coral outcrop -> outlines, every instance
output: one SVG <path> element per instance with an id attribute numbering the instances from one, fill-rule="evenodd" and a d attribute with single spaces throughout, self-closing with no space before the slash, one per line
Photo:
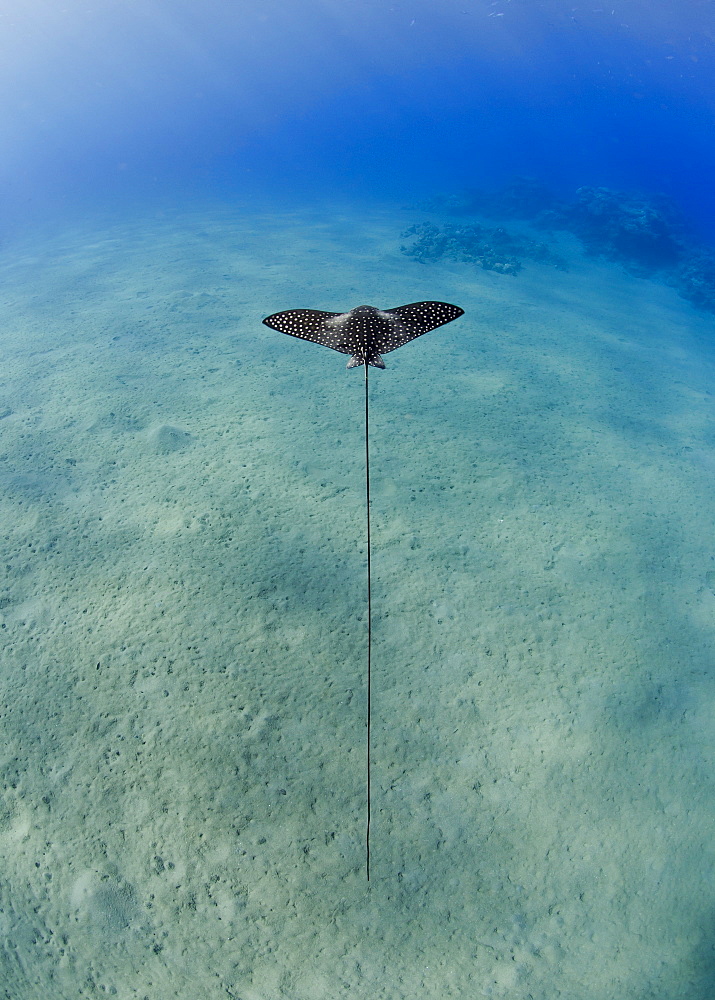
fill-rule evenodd
<path id="1" fill-rule="evenodd" d="M 477 264 L 484 269 L 515 276 L 522 268 L 522 257 L 564 268 L 564 262 L 544 243 L 510 233 L 501 227 L 489 228 L 476 223 L 465 225 L 445 225 L 441 227 L 427 222 L 409 227 L 401 236 L 406 239 L 410 237 L 413 241 L 400 247 L 403 253 L 424 262 L 445 258 Z"/>
<path id="2" fill-rule="evenodd" d="M 492 192 L 473 190 L 460 195 L 436 196 L 421 207 L 432 212 L 464 218 L 522 219 L 541 232 L 569 231 L 579 237 L 586 253 L 616 261 L 635 275 L 660 279 L 675 288 L 679 294 L 699 308 L 715 312 L 715 250 L 696 238 L 671 202 L 663 196 L 614 190 L 606 187 L 586 186 L 579 188 L 572 199 L 559 199 L 537 180 L 521 177 Z M 426 223 L 410 227 L 402 237 L 412 237 L 412 242 L 401 247 L 404 253 L 423 261 L 445 258 L 475 263 L 485 269 L 516 275 L 522 267 L 522 259 L 529 259 L 564 267 L 564 263 L 547 243 L 511 234 L 501 227 L 490 228 L 471 220 L 462 224 L 437 225 Z"/>

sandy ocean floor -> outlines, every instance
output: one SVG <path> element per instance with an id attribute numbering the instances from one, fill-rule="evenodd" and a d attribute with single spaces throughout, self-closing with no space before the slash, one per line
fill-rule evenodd
<path id="1" fill-rule="evenodd" d="M 1 636 L 0 981 L 9 1000 L 92 997 L 223 1000 L 435 1000 L 491 997 L 512 1000 L 709 1000 L 714 995 L 715 811 L 715 324 L 666 287 L 585 257 L 567 240 L 568 272 L 529 262 L 516 278 L 453 262 L 422 264 L 399 253 L 401 229 L 427 216 L 416 210 L 353 206 L 268 214 L 214 203 L 118 220 L 96 218 L 12 240 L 1 250 L 0 453 Z M 373 881 L 365 881 L 365 556 L 362 369 L 345 372 L 345 356 L 271 332 L 259 322 L 269 312 L 299 306 L 341 311 L 364 302 L 387 307 L 426 298 L 456 302 L 466 316 L 386 356 L 387 371 L 371 371 L 373 534 Z"/>

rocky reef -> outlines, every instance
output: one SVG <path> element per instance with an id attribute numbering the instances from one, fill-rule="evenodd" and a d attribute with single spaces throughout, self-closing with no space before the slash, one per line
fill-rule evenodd
<path id="1" fill-rule="evenodd" d="M 489 228 L 477 223 L 439 226 L 427 222 L 410 226 L 402 235 L 402 239 L 411 239 L 410 243 L 401 245 L 402 253 L 424 262 L 432 261 L 443 258 L 473 263 L 484 269 L 504 274 L 515 275 L 521 270 L 523 258 L 539 261 L 563 268 L 565 264 L 551 249 L 547 244 L 510 233 L 501 227 Z"/>
<path id="2" fill-rule="evenodd" d="M 471 190 L 460 195 L 436 196 L 420 208 L 450 216 L 524 220 L 542 232 L 569 231 L 579 238 L 586 253 L 616 261 L 637 276 L 658 278 L 678 290 L 679 294 L 699 308 L 715 312 L 715 250 L 697 239 L 672 203 L 663 196 L 614 190 L 604 187 L 586 186 L 579 188 L 571 199 L 558 198 L 536 179 L 519 177 L 496 191 Z M 410 227 L 403 236 L 413 236 L 413 242 L 402 247 L 403 252 L 426 262 L 442 257 L 473 262 L 485 268 L 508 274 L 517 274 L 526 258 L 564 267 L 563 263 L 547 244 L 511 235 L 500 227 L 491 229 L 471 220 L 466 224 L 437 226 L 429 223 Z"/>
<path id="3" fill-rule="evenodd" d="M 679 294 L 697 307 L 707 311 L 715 313 L 715 252 L 705 247 L 683 256 L 676 267 L 666 278 L 667 283 L 673 286 Z"/>
<path id="4" fill-rule="evenodd" d="M 671 204 L 665 199 L 615 191 L 602 187 L 582 187 L 577 190 L 574 201 L 562 203 L 540 212 L 536 221 L 540 227 L 572 231 L 580 238 L 587 252 L 603 256 L 645 269 L 646 273 L 662 268 L 672 267 L 680 257 L 684 235 L 684 228 Z"/>

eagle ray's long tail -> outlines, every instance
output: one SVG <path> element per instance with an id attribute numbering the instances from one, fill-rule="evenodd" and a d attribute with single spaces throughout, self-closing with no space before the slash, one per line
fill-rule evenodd
<path id="1" fill-rule="evenodd" d="M 368 883 L 370 879 L 370 834 L 371 812 L 371 546 L 370 523 L 370 487 L 369 464 L 369 426 L 368 367 L 367 360 L 364 365 L 365 369 L 365 460 L 366 482 L 366 515 L 367 537 L 367 795 L 366 856 L 366 873 Z"/>

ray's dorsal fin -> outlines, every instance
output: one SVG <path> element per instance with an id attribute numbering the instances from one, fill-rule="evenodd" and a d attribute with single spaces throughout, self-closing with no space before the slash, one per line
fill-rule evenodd
<path id="1" fill-rule="evenodd" d="M 385 310 L 367 305 L 358 306 L 343 314 L 305 309 L 293 309 L 273 314 L 262 320 L 264 324 L 279 332 L 322 345 L 351 356 L 346 368 L 365 366 L 365 461 L 367 584 L 367 661 L 366 716 L 367 781 L 366 786 L 367 820 L 365 840 L 366 850 L 366 872 L 368 883 L 370 879 L 371 784 L 371 647 L 372 625 L 369 443 L 369 410 L 368 367 L 385 368 L 381 355 L 391 352 L 418 337 L 463 315 L 463 310 L 458 306 L 436 301 L 423 301 Z"/>
<path id="2" fill-rule="evenodd" d="M 346 367 L 351 368 L 366 364 L 379 368 L 386 367 L 380 355 L 389 353 L 412 340 L 463 315 L 463 309 L 448 303 L 433 301 L 424 301 L 384 310 L 368 305 L 358 306 L 344 313 L 336 313 L 305 309 L 291 309 L 266 317 L 262 322 L 271 328 L 288 335 L 313 342 L 352 356 Z"/>

